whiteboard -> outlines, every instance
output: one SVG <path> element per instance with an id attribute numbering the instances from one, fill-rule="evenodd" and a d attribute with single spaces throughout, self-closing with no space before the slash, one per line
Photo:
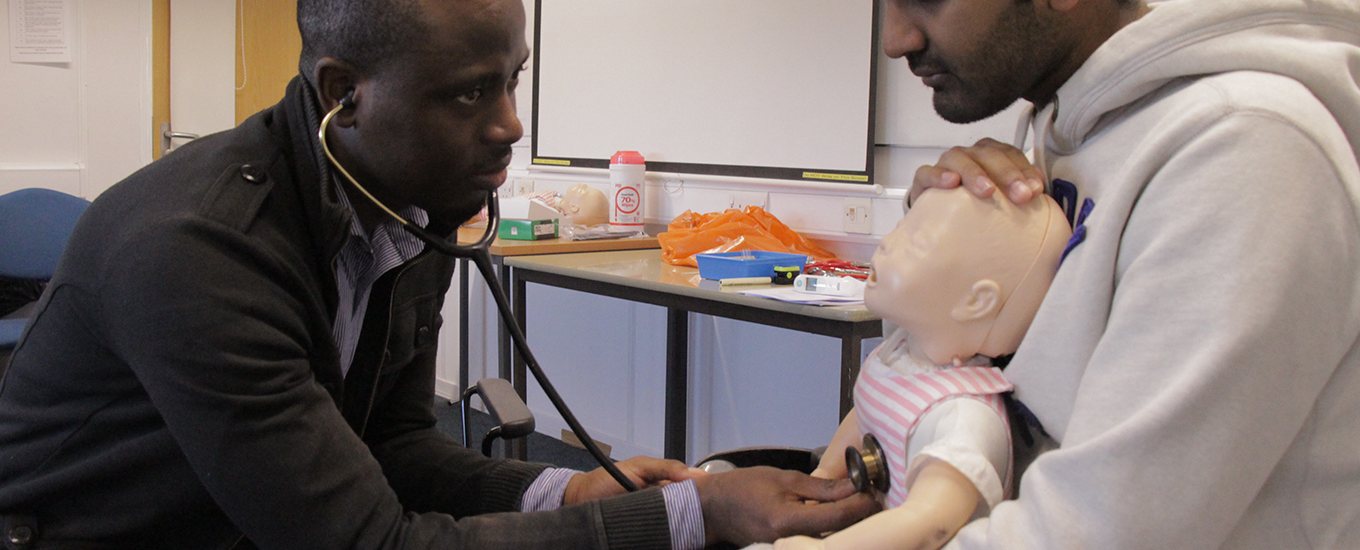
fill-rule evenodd
<path id="1" fill-rule="evenodd" d="M 638 150 L 646 158 L 649 171 L 693 173 L 822 181 L 871 182 L 876 24 L 874 0 L 537 0 L 534 63 L 532 165 L 606 168 L 609 156 L 617 150 Z"/>

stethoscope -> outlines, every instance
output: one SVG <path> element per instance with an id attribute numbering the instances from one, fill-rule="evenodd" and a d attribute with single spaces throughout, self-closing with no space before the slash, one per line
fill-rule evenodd
<path id="1" fill-rule="evenodd" d="M 845 457 L 848 475 L 857 491 L 869 493 L 885 493 L 889 490 L 890 480 L 888 466 L 881 446 L 873 434 L 864 434 L 859 450 L 849 445 L 845 450 Z"/>
<path id="2" fill-rule="evenodd" d="M 448 241 L 407 220 L 389 208 L 359 184 L 332 154 L 327 144 L 326 130 L 333 117 L 344 109 L 353 107 L 355 102 L 352 89 L 340 102 L 325 115 L 320 124 L 318 136 L 324 154 L 343 177 L 377 207 L 400 224 L 402 228 L 411 233 L 439 252 L 452 257 L 468 259 L 475 263 L 493 296 L 502 322 L 510 333 L 516 348 L 541 388 L 572 431 L 596 460 L 622 487 L 631 492 L 638 489 L 598 447 L 569 409 L 548 379 L 527 344 L 526 338 L 515 319 L 508 303 L 508 299 L 492 267 L 489 250 L 499 224 L 498 195 L 495 190 L 488 192 L 486 204 L 487 214 L 486 228 L 478 240 L 470 244 L 459 244 L 455 241 Z"/>

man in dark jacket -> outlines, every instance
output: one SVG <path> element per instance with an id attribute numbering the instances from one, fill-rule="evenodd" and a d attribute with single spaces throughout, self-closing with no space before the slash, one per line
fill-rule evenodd
<path id="1" fill-rule="evenodd" d="M 512 144 L 522 136 L 513 94 L 527 54 L 521 0 L 300 0 L 298 17 L 304 43 L 301 70 L 281 102 L 232 130 L 193 142 L 107 191 L 87 211 L 0 388 L 0 516 L 6 548 L 78 547 L 271 548 L 578 547 L 642 548 L 693 547 L 723 539 L 739 543 L 837 528 L 871 513 L 876 505 L 848 485 L 763 468 L 696 478 L 679 462 L 638 457 L 620 466 L 646 490 L 627 494 L 607 476 L 479 456 L 437 431 L 432 410 L 436 334 L 454 263 L 409 234 L 334 167 L 342 166 L 395 213 L 446 236 L 504 182 Z M 328 161 L 317 138 L 322 116 L 338 107 L 325 133 L 338 164 Z"/>

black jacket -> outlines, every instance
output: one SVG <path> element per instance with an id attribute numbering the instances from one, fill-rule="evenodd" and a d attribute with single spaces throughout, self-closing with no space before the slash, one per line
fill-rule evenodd
<path id="1" fill-rule="evenodd" d="M 521 495 L 544 466 L 484 458 L 437 431 L 433 414 L 436 338 L 454 261 L 428 251 L 376 281 L 353 365 L 343 379 L 331 330 L 337 301 L 333 261 L 346 233 L 350 215 L 338 205 L 317 153 L 315 112 L 306 85 L 295 79 L 283 101 L 232 130 L 197 140 L 129 177 L 97 199 L 80 222 L 26 340 L 19 345 L 0 389 L 0 513 L 35 515 L 44 544 L 92 540 L 115 547 L 225 548 L 237 544 L 276 548 L 624 547 L 669 546 L 664 504 L 657 490 L 551 512 L 492 514 L 517 510 Z"/>

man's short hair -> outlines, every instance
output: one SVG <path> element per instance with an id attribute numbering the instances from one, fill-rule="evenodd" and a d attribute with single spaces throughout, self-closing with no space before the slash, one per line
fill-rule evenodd
<path id="1" fill-rule="evenodd" d="M 317 61 L 324 56 L 336 57 L 352 64 L 360 71 L 371 71 L 404 50 L 409 50 L 428 35 L 426 25 L 422 23 L 421 9 L 418 0 L 299 0 L 297 18 L 302 44 L 299 68 L 303 75 L 308 75 Z"/>

